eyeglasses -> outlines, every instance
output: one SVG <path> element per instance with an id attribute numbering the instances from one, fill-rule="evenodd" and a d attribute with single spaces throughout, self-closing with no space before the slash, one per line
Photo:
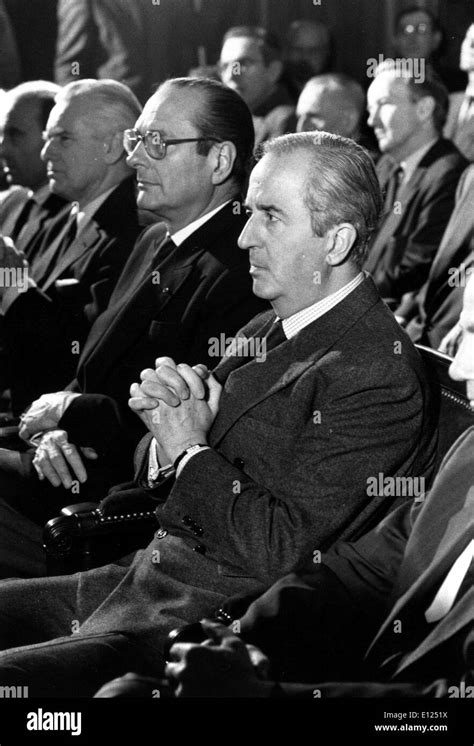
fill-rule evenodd
<path id="1" fill-rule="evenodd" d="M 408 36 L 415 34 L 421 35 L 425 35 L 431 32 L 431 25 L 422 22 L 417 24 L 408 24 L 404 26 L 400 29 L 401 34 Z"/>
<path id="2" fill-rule="evenodd" d="M 188 138 L 174 139 L 165 139 L 158 130 L 147 130 L 143 136 L 137 129 L 126 129 L 123 135 L 123 146 L 128 155 L 132 153 L 140 142 L 142 142 L 147 153 L 152 158 L 158 160 L 165 158 L 168 145 L 173 145 L 190 142 L 197 142 L 208 141 L 221 142 L 217 138 L 209 137 Z"/>

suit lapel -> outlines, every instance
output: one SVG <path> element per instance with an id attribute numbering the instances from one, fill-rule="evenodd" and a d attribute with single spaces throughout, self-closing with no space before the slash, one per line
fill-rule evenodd
<path id="1" fill-rule="evenodd" d="M 218 371 L 230 370 L 225 381 L 225 407 L 220 410 L 211 430 L 210 437 L 213 447 L 218 444 L 238 419 L 262 401 L 272 396 L 278 391 L 288 386 L 328 352 L 347 331 L 371 306 L 381 300 L 371 279 L 367 278 L 354 291 L 335 307 L 299 332 L 296 336 L 284 342 L 267 353 L 264 361 L 259 362 L 255 357 L 249 361 L 248 356 L 241 358 L 236 356 L 221 364 Z M 272 312 L 265 315 L 260 329 L 253 331 L 252 338 L 260 342 L 265 336 L 275 316 Z"/>
<path id="2" fill-rule="evenodd" d="M 123 305 L 116 303 L 110 311 L 110 323 L 103 328 L 102 334 L 95 339 L 93 345 L 84 349 L 82 365 L 93 358 L 95 352 L 100 346 L 100 365 L 105 366 L 104 370 L 112 365 L 117 351 L 122 355 L 135 344 L 136 339 L 143 335 L 151 322 L 164 308 L 178 291 L 191 272 L 195 261 L 200 252 L 180 254 L 183 245 L 178 247 L 161 262 L 157 260 L 150 265 L 133 293 Z"/>
<path id="3" fill-rule="evenodd" d="M 119 349 L 121 356 L 144 331 L 158 314 L 170 301 L 191 273 L 199 257 L 206 251 L 210 251 L 216 241 L 220 240 L 224 229 L 228 234 L 229 216 L 233 214 L 233 200 L 196 231 L 161 262 L 159 255 L 159 247 L 165 240 L 163 224 L 150 229 L 155 235 L 158 230 L 159 235 L 149 239 L 153 246 L 139 246 L 140 252 L 133 252 L 133 264 L 140 263 L 140 269 L 128 263 L 121 275 L 106 312 L 108 324 L 103 323 L 106 317 L 97 320 L 103 324 L 97 336 L 91 335 L 84 349 L 80 365 L 90 364 L 96 351 L 100 348 L 100 364 L 112 363 Z M 145 243 L 147 239 L 146 235 L 139 241 Z M 133 288 L 132 293 L 128 289 L 131 283 Z M 124 301 L 120 300 L 123 293 Z M 135 277 L 135 282 L 129 278 Z"/>
<path id="4" fill-rule="evenodd" d="M 87 252 L 91 251 L 100 240 L 106 240 L 108 236 L 101 230 L 93 219 L 80 234 L 75 239 L 66 250 L 62 256 L 49 274 L 42 286 L 42 291 L 47 291 L 55 282 L 63 274 L 79 259 Z"/>

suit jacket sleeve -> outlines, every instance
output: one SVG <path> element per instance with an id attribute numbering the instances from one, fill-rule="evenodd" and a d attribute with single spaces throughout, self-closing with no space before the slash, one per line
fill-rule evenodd
<path id="1" fill-rule="evenodd" d="M 240 419 L 240 440 L 252 441 L 265 463 L 274 463 L 292 453 L 292 459 L 284 476 L 284 489 L 277 495 L 263 483 L 254 480 L 237 464 L 232 463 L 217 449 L 206 450 L 194 456 L 182 470 L 167 502 L 160 510 L 160 520 L 166 525 L 181 527 L 183 516 L 189 514 L 202 529 L 202 540 L 209 555 L 235 568 L 235 573 L 255 575 L 266 584 L 296 567 L 302 560 L 328 548 L 369 504 L 370 510 L 375 505 L 367 497 L 367 474 L 389 471 L 392 454 L 385 444 L 407 435 L 401 424 L 410 409 L 414 415 L 420 404 L 414 382 L 399 381 L 387 397 L 387 370 L 381 387 L 374 382 L 372 389 L 359 381 L 344 379 L 344 391 L 337 396 L 312 382 L 313 396 L 304 415 L 304 425 L 295 442 L 295 434 L 260 421 L 258 414 Z M 326 406 L 321 423 L 316 426 L 313 417 L 323 400 Z M 402 407 L 393 405 L 394 398 L 409 407 L 402 415 Z M 382 506 L 388 507 L 385 497 L 381 497 Z M 381 430 L 377 432 L 374 422 L 380 423 Z"/>
<path id="2" fill-rule="evenodd" d="M 339 543 L 329 552 L 297 574 L 291 574 L 278 581 L 264 594 L 251 604 L 240 620 L 241 633 L 244 639 L 262 649 L 272 661 L 272 672 L 275 678 L 286 681 L 331 681 L 353 677 L 361 671 L 363 654 L 385 615 L 387 602 L 393 587 L 403 555 L 413 518 L 412 511 L 420 508 L 404 504 L 392 513 L 376 528 L 354 543 Z M 233 617 L 233 600 L 224 605 L 226 609 Z M 236 604 L 242 605 L 239 597 Z"/>

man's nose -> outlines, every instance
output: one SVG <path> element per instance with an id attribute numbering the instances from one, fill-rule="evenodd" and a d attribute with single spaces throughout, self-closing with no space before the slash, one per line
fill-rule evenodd
<path id="1" fill-rule="evenodd" d="M 296 131 L 299 133 L 307 131 L 307 117 L 306 115 L 302 115 L 298 117 L 297 122 Z"/>
<path id="2" fill-rule="evenodd" d="M 239 248 L 244 250 L 248 250 L 254 246 L 255 239 L 254 234 L 254 230 L 252 222 L 252 218 L 250 217 L 247 222 L 242 231 L 238 239 L 238 244 Z"/>
<path id="3" fill-rule="evenodd" d="M 378 120 L 378 110 L 374 110 L 368 114 L 367 125 L 373 128 Z"/>
<path id="4" fill-rule="evenodd" d="M 127 165 L 133 168 L 137 168 L 142 165 L 146 163 L 147 154 L 142 140 L 139 140 L 135 146 L 131 153 L 129 153 L 126 159 Z"/>
<path id="5" fill-rule="evenodd" d="M 41 159 L 45 162 L 47 161 L 50 156 L 54 153 L 54 139 L 50 139 L 46 140 L 42 148 L 40 155 Z"/>

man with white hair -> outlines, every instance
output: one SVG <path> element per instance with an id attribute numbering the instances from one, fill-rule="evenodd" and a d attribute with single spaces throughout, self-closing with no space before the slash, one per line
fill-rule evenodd
<path id="1" fill-rule="evenodd" d="M 217 607 L 230 593 L 263 591 L 269 584 L 304 560 L 311 561 L 341 534 L 353 540 L 393 504 L 388 496 L 367 491 L 368 476 L 381 473 L 412 475 L 431 470 L 435 442 L 430 395 L 420 357 L 379 296 L 371 279 L 360 272 L 360 262 L 380 207 L 380 193 L 373 165 L 365 150 L 352 141 L 325 133 L 300 133 L 272 140 L 251 175 L 245 207 L 249 218 L 239 237 L 239 247 L 248 253 L 254 295 L 271 303 L 272 308 L 248 322 L 212 374 L 205 365 L 176 365 L 170 356 L 164 356 L 131 387 L 131 404 L 150 431 L 137 450 L 137 479 L 133 492 L 156 497 L 159 528 L 149 546 L 113 564 L 70 576 L 0 582 L 0 683 L 28 684 L 30 696 L 88 696 L 106 679 L 130 669 L 131 662 L 142 671 L 159 671 L 168 631 L 183 621 L 193 621 Z M 129 134 L 130 159 L 137 162 L 143 201 L 154 201 L 150 163 L 144 159 L 142 129 Z M 137 126 L 148 132 L 145 119 L 154 113 L 158 121 L 182 106 L 167 86 Z M 217 145 L 207 165 L 215 181 L 228 158 Z M 257 360 L 254 342 L 259 341 L 266 352 Z M 193 156 L 182 151 L 183 166 Z M 120 496 L 130 497 L 131 485 Z M 146 141 L 149 150 L 158 142 Z"/>
<path id="2" fill-rule="evenodd" d="M 0 245 L 0 265 L 21 274 L 26 282 L 0 286 L 1 307 L 4 317 L 2 340 L 8 359 L 7 381 L 11 389 L 14 412 L 18 412 L 44 391 L 64 386 L 73 376 L 82 344 L 93 321 L 104 309 L 139 231 L 133 179 L 123 146 L 123 130 L 134 123 L 141 110 L 138 100 L 126 86 L 116 81 L 84 80 L 67 85 L 58 94 L 45 129 L 42 156 L 45 163 L 51 192 L 74 204 L 66 207 L 29 248 L 30 262 L 26 265 L 23 256 L 4 239 Z M 34 377 L 29 373 L 34 359 Z"/>

